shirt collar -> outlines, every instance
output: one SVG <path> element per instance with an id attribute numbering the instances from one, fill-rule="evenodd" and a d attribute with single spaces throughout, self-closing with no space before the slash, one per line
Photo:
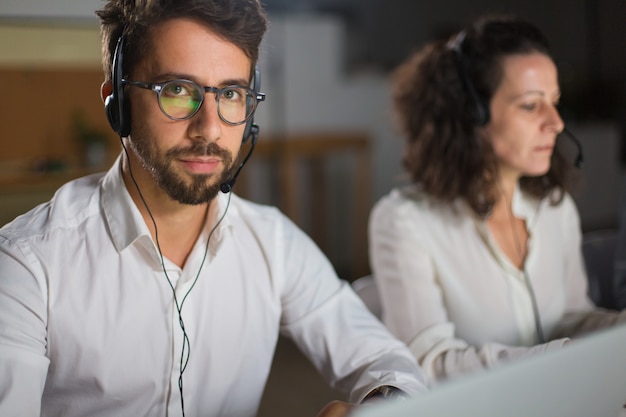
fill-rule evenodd
<path id="1" fill-rule="evenodd" d="M 210 210 L 205 229 L 202 238 L 204 244 L 209 237 L 211 240 L 209 248 L 209 255 L 214 256 L 224 239 L 227 233 L 232 233 L 233 221 L 232 223 L 233 216 L 237 216 L 238 210 L 232 199 L 236 198 L 232 192 L 226 193 L 219 192 L 212 202 L 213 210 Z"/>
<path id="2" fill-rule="evenodd" d="M 515 216 L 529 222 L 533 222 L 540 208 L 541 200 L 525 192 L 520 188 L 519 183 L 516 183 L 513 191 L 512 202 L 512 211 Z M 456 199 L 455 204 L 458 210 L 463 210 L 472 216 L 476 222 L 481 223 L 485 221 L 485 218 L 477 215 L 465 201 L 461 199 Z"/>
<path id="3" fill-rule="evenodd" d="M 102 182 L 102 204 L 105 217 L 110 229 L 112 238 L 118 252 L 120 252 L 129 246 L 138 239 L 145 236 L 149 242 L 151 239 L 150 233 L 138 209 L 134 203 L 124 183 L 122 175 L 121 158 L 120 155 L 106 174 Z"/>
<path id="4" fill-rule="evenodd" d="M 515 186 L 512 199 L 512 209 L 513 213 L 516 217 L 524 219 L 528 223 L 533 221 L 538 211 L 540 203 L 540 199 L 522 191 L 518 182 Z"/>
<path id="5" fill-rule="evenodd" d="M 529 240 L 527 244 L 529 251 L 532 249 L 532 241 L 533 237 L 532 230 L 534 230 L 533 224 L 538 217 L 541 200 L 525 192 L 520 188 L 519 183 L 516 183 L 513 193 L 512 200 L 512 211 L 515 216 L 524 220 L 529 234 Z M 523 271 L 514 266 L 510 261 L 500 250 L 486 224 L 486 219 L 476 216 L 469 206 L 465 206 L 474 219 L 477 230 L 496 260 L 500 263 L 503 268 L 520 279 L 523 279 Z"/>

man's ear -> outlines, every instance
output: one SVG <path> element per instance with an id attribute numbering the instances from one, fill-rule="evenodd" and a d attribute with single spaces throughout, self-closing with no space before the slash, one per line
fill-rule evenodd
<path id="1" fill-rule="evenodd" d="M 110 80 L 102 83 L 101 88 L 101 98 L 104 103 L 106 99 L 106 98 L 112 94 L 112 84 Z"/>

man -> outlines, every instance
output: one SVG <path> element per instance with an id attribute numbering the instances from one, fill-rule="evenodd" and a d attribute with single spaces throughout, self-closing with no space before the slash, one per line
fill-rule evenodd
<path id="1" fill-rule="evenodd" d="M 121 136 L 122 153 L 110 171 L 73 181 L 60 188 L 51 201 L 36 208 L 0 230 L 0 415 L 43 416 L 255 416 L 261 398 L 279 333 L 292 338 L 334 387 L 349 392 L 349 403 L 331 402 L 319 416 L 342 416 L 363 399 L 401 391 L 410 395 L 426 390 L 422 374 L 406 347 L 396 340 L 370 314 L 345 282 L 339 281 L 328 261 L 308 238 L 277 210 L 242 200 L 229 192 L 236 177 L 242 140 L 257 141 L 251 115 L 264 96 L 254 89 L 256 80 L 253 74 L 267 20 L 257 0 L 110 0 L 100 12 L 106 78 L 101 91 L 111 126 Z"/>

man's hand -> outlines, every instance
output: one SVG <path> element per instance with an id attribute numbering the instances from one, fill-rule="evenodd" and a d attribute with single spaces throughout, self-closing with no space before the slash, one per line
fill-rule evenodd
<path id="1" fill-rule="evenodd" d="M 358 407 L 357 405 L 344 402 L 340 401 L 332 401 L 325 406 L 316 417 L 344 417 L 348 416 L 350 411 L 354 408 Z"/>

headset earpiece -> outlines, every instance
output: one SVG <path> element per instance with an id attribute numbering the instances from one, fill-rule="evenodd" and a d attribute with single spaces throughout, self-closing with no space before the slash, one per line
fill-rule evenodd
<path id="1" fill-rule="evenodd" d="M 124 94 L 124 87 L 122 82 L 123 78 L 123 55 L 124 51 L 125 37 L 121 36 L 117 42 L 112 62 L 111 77 L 112 90 L 110 95 L 105 100 L 105 109 L 108 120 L 112 128 L 121 138 L 130 135 L 130 112 Z"/>
<path id="2" fill-rule="evenodd" d="M 250 138 L 252 134 L 257 134 L 258 128 L 254 123 L 254 116 L 252 116 L 246 123 L 242 140 L 242 143 L 246 143 Z M 250 83 L 250 88 L 256 92 L 260 92 L 260 71 L 258 65 L 257 65 L 254 70 Z M 253 129 L 254 126 L 257 129 Z"/>
<path id="3" fill-rule="evenodd" d="M 468 61 L 462 50 L 463 43 L 466 37 L 466 31 L 461 31 L 452 43 L 450 47 L 454 53 L 455 58 L 457 65 L 460 78 L 470 101 L 470 110 L 472 119 L 477 126 L 484 126 L 490 121 L 490 114 L 488 104 L 479 95 L 469 75 Z"/>

